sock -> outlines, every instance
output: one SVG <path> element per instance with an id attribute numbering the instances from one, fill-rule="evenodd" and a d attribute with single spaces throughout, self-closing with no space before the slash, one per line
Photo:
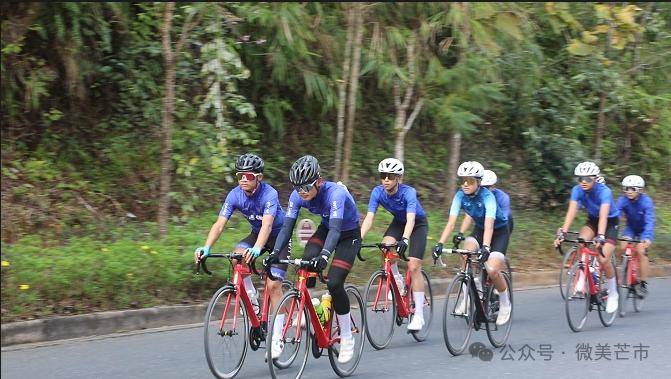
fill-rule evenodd
<path id="1" fill-rule="evenodd" d="M 347 313 L 343 315 L 339 315 L 338 313 L 337 317 L 340 329 L 340 335 L 341 339 L 346 338 L 352 338 L 351 325 L 351 319 L 350 312 Z"/>
<path id="2" fill-rule="evenodd" d="M 413 292 L 413 296 L 415 304 L 415 308 L 414 317 L 416 317 L 423 320 L 424 295 L 424 292 Z"/>
<path id="3" fill-rule="evenodd" d="M 273 332 L 272 339 L 275 341 L 280 339 L 284 325 L 285 314 L 278 314 L 275 319 L 275 322 L 273 326 Z"/>
<path id="4" fill-rule="evenodd" d="M 582 271 L 579 271 L 579 276 L 578 281 L 575 288 L 574 287 L 574 291 L 585 291 L 585 284 L 584 271 L 580 270 Z"/>
<path id="5" fill-rule="evenodd" d="M 608 283 L 608 292 L 609 294 L 613 294 L 617 293 L 617 287 L 616 278 L 614 277 L 612 278 L 607 279 Z"/>
<path id="6" fill-rule="evenodd" d="M 499 293 L 500 304 L 503 305 L 509 305 L 510 303 L 508 292 L 507 290 L 504 291 Z"/>

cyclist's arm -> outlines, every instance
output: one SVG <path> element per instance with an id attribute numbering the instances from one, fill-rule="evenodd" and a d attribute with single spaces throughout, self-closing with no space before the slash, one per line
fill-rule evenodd
<path id="1" fill-rule="evenodd" d="M 324 244 L 322 250 L 322 255 L 330 256 L 337 244 L 340 238 L 343 219 L 341 218 L 329 218 L 329 230 L 325 239 Z"/>
<path id="2" fill-rule="evenodd" d="M 283 225 L 276 239 L 275 244 L 273 248 L 273 252 L 280 251 L 287 245 L 294 227 L 297 220 L 296 218 L 289 217 L 285 217 Z"/>
<path id="3" fill-rule="evenodd" d="M 473 219 L 472 218 L 472 217 L 467 214 L 466 214 L 462 222 L 459 232 L 463 234 L 471 227 Z"/>
<path id="4" fill-rule="evenodd" d="M 459 212 L 461 209 L 461 204 L 463 196 L 463 192 L 457 191 L 454 195 L 449 214 L 448 221 L 443 231 L 438 242 L 444 244 L 448 237 L 454 229 Z"/>
<path id="5" fill-rule="evenodd" d="M 483 240 L 483 245 L 487 245 L 485 246 L 491 247 L 491 243 L 494 227 L 494 221 L 495 219 L 491 217 L 485 217 L 484 227 Z"/>
<path id="6" fill-rule="evenodd" d="M 572 199 L 569 203 L 569 207 L 566 214 L 564 222 L 561 229 L 565 232 L 569 232 L 568 231 L 571 225 L 577 214 L 578 208 L 578 202 L 573 200 Z"/>
<path id="7" fill-rule="evenodd" d="M 642 240 L 647 241 L 648 245 L 652 242 L 654 236 L 655 220 L 655 212 L 653 204 L 651 200 L 648 207 L 645 210 L 645 214 L 644 218 L 645 226 L 642 234 L 641 235 Z"/>
<path id="8" fill-rule="evenodd" d="M 416 216 L 416 213 L 407 213 L 406 216 L 406 222 L 403 234 L 403 238 L 409 239 L 412 232 L 414 228 Z"/>
<path id="9" fill-rule="evenodd" d="M 218 239 L 222 233 L 226 224 L 228 219 L 222 216 L 219 216 L 216 222 L 212 226 L 208 234 L 205 244 L 205 246 L 212 246 Z"/>
<path id="10" fill-rule="evenodd" d="M 608 215 L 610 211 L 610 202 L 606 203 L 602 203 L 599 210 L 599 215 L 598 230 L 597 234 L 605 235 L 608 219 Z"/>
<path id="11" fill-rule="evenodd" d="M 364 219 L 362 223 L 361 230 L 361 239 L 363 240 L 366 235 L 370 230 L 372 227 L 375 215 L 374 213 L 369 211 Z"/>
<path id="12" fill-rule="evenodd" d="M 272 226 L 275 218 L 274 215 L 267 214 L 262 217 L 262 225 L 259 231 L 254 247 L 260 250 L 264 247 L 269 237 L 272 230 Z"/>

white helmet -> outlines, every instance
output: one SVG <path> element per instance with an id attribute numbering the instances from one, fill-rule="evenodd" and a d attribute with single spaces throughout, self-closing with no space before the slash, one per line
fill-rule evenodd
<path id="1" fill-rule="evenodd" d="M 497 175 L 491 170 L 484 170 L 483 176 L 481 184 L 483 186 L 489 186 L 493 185 L 497 183 Z"/>
<path id="2" fill-rule="evenodd" d="M 592 162 L 587 161 L 581 163 L 577 165 L 574 171 L 574 175 L 577 176 L 596 176 L 600 173 L 600 169 L 599 168 L 596 164 Z"/>
<path id="3" fill-rule="evenodd" d="M 404 175 L 404 167 L 403 163 L 399 160 L 394 158 L 386 158 L 379 163 L 378 168 L 379 173 L 390 173 L 400 175 Z"/>
<path id="4" fill-rule="evenodd" d="M 637 175 L 630 175 L 625 177 L 622 181 L 622 186 L 625 187 L 635 187 L 642 188 L 645 186 L 645 182 L 643 178 Z"/>
<path id="5" fill-rule="evenodd" d="M 482 178 L 484 171 L 483 165 L 478 162 L 474 161 L 468 161 L 462 163 L 458 168 L 457 172 L 457 176 L 462 177 L 471 177 Z"/>

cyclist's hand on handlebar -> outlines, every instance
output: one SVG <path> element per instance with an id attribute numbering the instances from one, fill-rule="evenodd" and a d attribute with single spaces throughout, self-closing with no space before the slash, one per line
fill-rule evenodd
<path id="1" fill-rule="evenodd" d="M 279 251 L 274 250 L 274 251 L 265 258 L 264 257 L 263 263 L 264 267 L 268 267 L 273 264 L 279 262 L 279 255 L 280 255 Z"/>
<path id="2" fill-rule="evenodd" d="M 404 256 L 404 254 L 408 247 L 408 242 L 409 242 L 407 238 L 402 238 L 401 240 L 397 241 L 397 252 L 399 255 L 400 256 Z"/>
<path id="3" fill-rule="evenodd" d="M 599 246 L 599 247 L 604 245 L 606 240 L 605 236 L 602 234 L 598 234 L 593 240 L 596 245 Z"/>
<path id="4" fill-rule="evenodd" d="M 437 243 L 433 249 L 432 254 L 434 260 L 436 260 L 441 256 L 443 247 L 443 243 L 439 243 L 441 242 Z"/>
<path id="5" fill-rule="evenodd" d="M 244 254 L 244 258 L 246 263 L 250 263 L 252 259 L 256 258 L 260 255 L 261 251 L 261 249 L 256 247 L 247 248 Z"/>
<path id="6" fill-rule="evenodd" d="M 320 253 L 320 256 L 315 257 L 311 259 L 311 266 L 315 271 L 319 272 L 323 271 L 326 267 L 328 263 L 328 255 L 324 254 L 323 255 L 323 250 L 321 255 Z"/>
<path id="7" fill-rule="evenodd" d="M 484 264 L 487 260 L 490 254 L 490 250 L 489 246 L 485 245 L 483 245 L 479 250 L 480 253 L 478 259 L 481 264 Z"/>
<path id="8" fill-rule="evenodd" d="M 559 228 L 556 233 L 556 237 L 554 241 L 555 248 L 556 247 L 557 247 L 565 240 L 566 236 L 567 233 L 560 228 Z"/>
<path id="9" fill-rule="evenodd" d="M 196 249 L 194 253 L 194 259 L 197 264 L 203 257 L 205 257 L 209 256 L 210 250 L 210 246 L 204 246 Z"/>
<path id="10" fill-rule="evenodd" d="M 455 246 L 457 246 L 465 239 L 463 233 L 460 232 L 455 235 L 454 234 L 453 240 L 452 240 Z"/>
<path id="11" fill-rule="evenodd" d="M 640 244 L 641 245 L 643 249 L 648 249 L 650 247 L 651 243 L 651 241 L 646 239 L 641 241 Z"/>

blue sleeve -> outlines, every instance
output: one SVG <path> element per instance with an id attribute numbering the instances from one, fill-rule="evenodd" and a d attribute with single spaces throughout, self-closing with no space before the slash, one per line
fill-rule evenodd
<path id="1" fill-rule="evenodd" d="M 600 197 L 599 195 L 601 205 L 606 204 L 610 204 L 613 200 L 612 191 L 607 186 L 603 186 L 606 187 L 600 193 Z"/>
<path id="2" fill-rule="evenodd" d="M 345 203 L 347 199 L 347 193 L 343 188 L 338 188 L 334 190 L 329 200 L 330 202 L 329 220 L 334 219 L 343 219 L 344 215 Z"/>
<path id="3" fill-rule="evenodd" d="M 646 239 L 652 241 L 654 236 L 655 218 L 655 214 L 654 205 L 651 199 L 648 196 L 646 199 L 646 204 L 644 208 L 645 216 L 645 227 L 643 232 L 641 236 L 642 239 Z"/>
<path id="4" fill-rule="evenodd" d="M 497 190 L 500 194 L 500 198 L 498 202 L 497 203 L 498 205 L 501 209 L 504 215 L 508 216 L 510 213 L 510 199 L 508 194 L 503 191 L 499 190 Z"/>
<path id="5" fill-rule="evenodd" d="M 279 199 L 278 194 L 276 190 L 272 189 L 266 193 L 263 200 L 264 202 L 264 208 L 263 215 L 276 215 L 279 205 Z"/>
<path id="6" fill-rule="evenodd" d="M 457 191 L 454 196 L 452 202 L 449 214 L 449 216 L 458 216 L 461 209 L 462 204 L 463 192 L 461 191 Z"/>
<path id="7" fill-rule="evenodd" d="M 618 209 L 623 213 L 626 205 L 627 198 L 623 195 L 621 195 L 617 200 L 616 205 Z"/>
<path id="8" fill-rule="evenodd" d="M 486 194 L 484 198 L 485 214 L 486 219 L 487 217 L 495 219 L 496 217 L 497 205 L 495 196 L 490 192 L 489 192 L 487 196 Z"/>
<path id="9" fill-rule="evenodd" d="M 572 188 L 570 200 L 575 201 L 579 203 L 581 203 L 581 196 L 583 192 L 579 185 L 577 185 Z"/>
<path id="10" fill-rule="evenodd" d="M 235 196 L 233 195 L 233 191 L 232 191 L 230 192 L 229 192 L 223 204 L 221 210 L 220 208 L 219 216 L 229 219 L 233 212 L 236 206 L 235 201 Z"/>
<path id="11" fill-rule="evenodd" d="M 295 189 L 291 194 L 287 208 L 286 217 L 290 218 L 297 219 L 299 211 L 302 205 L 302 200 Z"/>
<path id="12" fill-rule="evenodd" d="M 412 188 L 405 192 L 406 204 L 406 213 L 416 213 L 417 211 L 417 205 L 418 203 L 416 189 Z"/>
<path id="13" fill-rule="evenodd" d="M 375 187 L 371 192 L 371 196 L 368 205 L 368 212 L 374 213 L 376 212 L 378 207 L 379 207 L 379 192 L 378 187 Z"/>

